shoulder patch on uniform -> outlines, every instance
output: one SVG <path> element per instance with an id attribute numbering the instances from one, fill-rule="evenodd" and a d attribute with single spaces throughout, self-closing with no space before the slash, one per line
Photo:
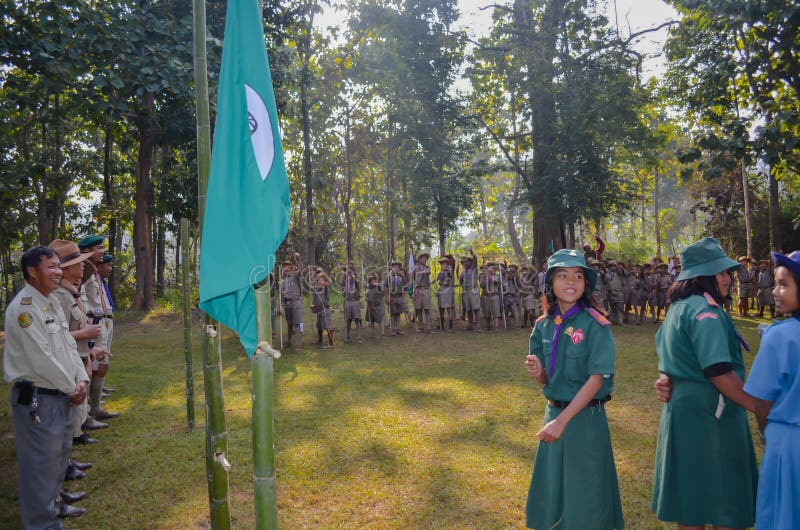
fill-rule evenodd
<path id="1" fill-rule="evenodd" d="M 611 322 L 600 312 L 594 308 L 589 307 L 587 311 L 598 323 L 604 326 L 610 326 Z"/>
<path id="2" fill-rule="evenodd" d="M 706 301 L 710 306 L 719 308 L 719 305 L 715 299 L 708 293 L 707 292 L 703 294 Z"/>
<path id="3" fill-rule="evenodd" d="M 547 318 L 547 315 L 542 315 L 536 319 L 535 324 L 537 324 L 544 319 Z"/>
<path id="4" fill-rule="evenodd" d="M 18 315 L 18 325 L 22 328 L 26 328 L 32 325 L 33 321 L 33 316 L 27 312 L 23 312 Z"/>
<path id="5" fill-rule="evenodd" d="M 701 321 L 708 318 L 714 319 L 718 318 L 717 314 L 712 312 L 702 312 L 696 316 L 696 320 Z"/>
<path id="6" fill-rule="evenodd" d="M 20 301 L 20 305 L 32 305 L 32 297 L 22 297 Z"/>

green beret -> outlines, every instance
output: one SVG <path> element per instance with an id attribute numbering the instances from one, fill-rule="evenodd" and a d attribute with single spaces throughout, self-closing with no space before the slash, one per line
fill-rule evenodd
<path id="1" fill-rule="evenodd" d="M 593 291 L 597 280 L 597 272 L 587 266 L 585 258 L 583 254 L 575 250 L 567 249 L 561 249 L 552 255 L 547 262 L 547 269 L 545 278 L 545 282 L 552 285 L 552 274 L 555 268 L 560 268 L 579 267 L 583 269 L 589 284 L 589 289 Z"/>
<path id="2" fill-rule="evenodd" d="M 81 239 L 78 243 L 78 247 L 83 250 L 90 248 L 103 243 L 105 239 L 104 237 L 99 235 L 94 234 L 92 235 L 88 235 Z"/>
<path id="3" fill-rule="evenodd" d="M 676 279 L 680 281 L 702 276 L 714 276 L 721 272 L 734 270 L 740 268 L 740 263 L 728 257 L 718 240 L 711 237 L 706 237 L 688 246 L 681 254 L 682 270 Z"/>
<path id="4" fill-rule="evenodd" d="M 113 255 L 109 254 L 104 254 L 102 258 L 101 263 L 105 264 L 114 262 L 113 261 Z"/>

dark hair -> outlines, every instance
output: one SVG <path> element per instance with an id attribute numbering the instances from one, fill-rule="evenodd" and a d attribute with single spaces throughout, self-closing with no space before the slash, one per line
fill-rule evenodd
<path id="1" fill-rule="evenodd" d="M 26 251 L 21 258 L 21 265 L 23 276 L 26 281 L 29 279 L 28 267 L 36 268 L 41 262 L 44 257 L 50 258 L 54 257 L 58 257 L 58 255 L 52 248 L 44 246 L 35 246 Z"/>
<path id="2" fill-rule="evenodd" d="M 707 292 L 718 304 L 722 305 L 724 301 L 718 288 L 715 276 L 699 276 L 690 279 L 677 281 L 670 286 L 667 293 L 668 302 L 671 303 L 687 298 L 693 295 L 703 295 Z M 724 271 L 730 274 L 730 271 Z"/>
<path id="3" fill-rule="evenodd" d="M 542 306 L 542 313 L 546 316 L 552 316 L 551 309 L 556 307 L 556 299 L 552 287 L 552 277 L 551 280 L 545 283 L 543 296 L 541 298 L 540 302 Z M 585 288 L 582 296 L 578 301 L 578 303 L 582 303 L 586 308 L 593 307 L 604 314 L 606 312 L 601 309 L 594 299 L 592 290 L 590 287 L 588 279 L 584 275 Z"/>

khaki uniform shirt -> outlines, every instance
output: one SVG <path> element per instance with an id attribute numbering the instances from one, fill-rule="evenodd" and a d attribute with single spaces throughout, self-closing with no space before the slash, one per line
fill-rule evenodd
<path id="1" fill-rule="evenodd" d="M 73 294 L 66 288 L 61 286 L 53 292 L 51 296 L 55 298 L 59 303 L 68 323 L 68 328 L 70 332 L 79 330 L 85 328 L 89 323 L 85 314 L 80 298 L 75 298 Z M 77 351 L 82 358 L 89 357 L 89 339 L 84 340 L 76 341 Z"/>
<path id="2" fill-rule="evenodd" d="M 6 382 L 12 383 L 22 380 L 30 381 L 39 387 L 59 390 L 67 394 L 73 394 L 78 383 L 89 380 L 77 350 L 75 341 L 69 333 L 68 324 L 58 301 L 52 296 L 46 297 L 28 283 L 10 303 L 6 311 L 5 322 L 4 373 Z"/>

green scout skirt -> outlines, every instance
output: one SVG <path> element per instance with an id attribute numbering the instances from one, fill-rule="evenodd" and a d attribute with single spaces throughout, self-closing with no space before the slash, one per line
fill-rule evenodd
<path id="1" fill-rule="evenodd" d="M 651 507 L 660 520 L 688 525 L 701 525 L 708 524 L 736 528 L 752 527 L 754 523 L 757 482 L 757 468 L 746 410 L 726 399 L 718 419 L 720 392 L 709 382 L 674 381 L 671 400 L 662 407 L 659 429 Z"/>
<path id="2" fill-rule="evenodd" d="M 526 506 L 526 527 L 538 530 L 611 530 L 624 528 L 624 524 L 616 470 L 612 451 L 607 418 L 604 405 L 586 408 L 576 415 L 568 424 L 560 440 L 552 443 L 540 442 L 537 453 Z M 548 405 L 545 414 L 545 424 L 556 418 L 562 410 Z"/>

